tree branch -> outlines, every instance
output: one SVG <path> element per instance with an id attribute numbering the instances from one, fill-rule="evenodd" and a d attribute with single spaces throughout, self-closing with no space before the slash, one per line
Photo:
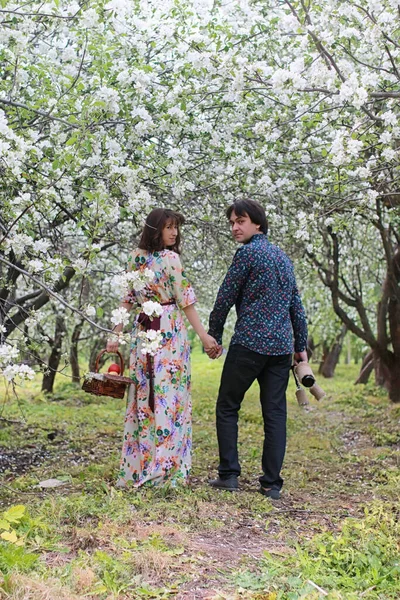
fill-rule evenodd
<path id="1" fill-rule="evenodd" d="M 23 308 L 15 315 L 9 319 L 4 325 L 6 329 L 6 337 L 21 323 L 27 318 L 29 310 L 38 310 L 43 306 L 53 297 L 64 306 L 73 312 L 80 315 L 82 318 L 98 329 L 111 334 L 111 330 L 100 326 L 90 319 L 81 311 L 77 309 L 65 301 L 57 292 L 58 292 L 68 287 L 70 281 L 75 274 L 75 269 L 71 267 L 66 267 L 62 276 L 54 286 L 54 291 L 40 281 L 25 270 L 15 266 L 7 260 L 0 256 L 0 261 L 26 276 L 43 290 L 42 294 L 30 305 Z"/>
<path id="2" fill-rule="evenodd" d="M 48 113 L 35 109 L 31 108 L 27 105 L 21 103 L 8 100 L 4 99 L 5 98 L 0 98 L 0 103 L 18 108 L 24 109 L 33 113 L 52 120 L 57 121 L 72 128 L 79 129 L 79 126 L 69 122 L 57 117 L 52 116 L 50 112 Z"/>
<path id="3" fill-rule="evenodd" d="M 44 17 L 60 19 L 65 20 L 72 20 L 82 11 L 82 6 L 74 15 L 70 16 L 57 15 L 49 13 L 23 13 L 16 10 L 10 10 L 0 9 L 0 13 L 8 14 L 12 14 L 16 16 L 27 17 Z"/>

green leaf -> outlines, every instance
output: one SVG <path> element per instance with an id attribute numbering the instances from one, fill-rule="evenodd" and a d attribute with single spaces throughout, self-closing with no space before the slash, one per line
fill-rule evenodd
<path id="1" fill-rule="evenodd" d="M 17 505 L 12 507 L 5 512 L 3 514 L 3 518 L 11 523 L 15 523 L 19 521 L 24 515 L 26 508 L 24 505 Z"/>
<path id="2" fill-rule="evenodd" d="M 96 314 L 98 318 L 101 318 L 103 316 L 104 312 L 104 311 L 102 307 L 98 307 L 96 311 Z"/>
<path id="3" fill-rule="evenodd" d="M 16 543 L 18 540 L 18 538 L 14 530 L 10 531 L 12 532 L 3 532 L 0 536 L 3 539 L 12 543 Z"/>

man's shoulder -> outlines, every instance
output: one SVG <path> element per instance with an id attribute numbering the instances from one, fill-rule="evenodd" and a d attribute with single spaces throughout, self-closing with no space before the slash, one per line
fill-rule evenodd
<path id="1" fill-rule="evenodd" d="M 237 248 L 237 249 L 234 255 L 234 260 L 247 260 L 251 255 L 251 249 L 249 248 L 249 244 L 244 244 Z"/>
<path id="2" fill-rule="evenodd" d="M 290 259 L 284 250 L 278 246 L 274 244 L 270 243 L 268 248 L 269 252 L 275 256 L 287 261 L 291 263 Z"/>
<path id="3" fill-rule="evenodd" d="M 259 250 L 263 251 L 271 245 L 268 240 L 266 236 L 262 235 L 256 235 L 250 242 L 244 243 L 236 250 L 235 256 L 253 256 Z M 256 240 L 253 239 L 256 238 Z"/>
<path id="4" fill-rule="evenodd" d="M 248 243 L 241 246 L 236 250 L 235 259 L 248 260 L 259 259 L 261 255 L 267 259 L 269 258 L 285 264 L 290 268 L 292 265 L 292 261 L 284 251 L 278 246 L 272 243 L 264 236 L 260 243 L 254 244 Z"/>
<path id="5" fill-rule="evenodd" d="M 270 259 L 270 261 L 274 263 L 279 268 L 293 275 L 294 273 L 294 269 L 293 264 L 291 260 L 284 250 L 283 250 L 278 246 L 274 244 L 269 244 L 267 251 L 266 257 Z"/>

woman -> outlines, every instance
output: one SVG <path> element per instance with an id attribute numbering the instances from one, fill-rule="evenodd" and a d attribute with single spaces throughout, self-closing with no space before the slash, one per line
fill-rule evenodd
<path id="1" fill-rule="evenodd" d="M 130 292 L 120 305 L 128 310 L 149 300 L 156 301 L 163 307 L 161 316 L 152 320 L 143 312 L 138 315 L 133 328 L 130 361 L 130 373 L 133 383 L 129 388 L 121 463 L 117 487 L 124 487 L 128 484 L 138 487 L 144 484 L 158 486 L 167 483 L 173 486 L 187 482 L 191 465 L 191 400 L 190 347 L 182 313 L 183 312 L 199 337 L 206 351 L 217 349 L 218 345 L 214 338 L 208 335 L 201 323 L 194 306 L 196 299 L 195 294 L 182 269 L 179 254 L 180 236 L 179 227 L 184 221 L 182 215 L 167 209 L 157 208 L 148 215 L 138 248 L 131 254 L 129 270 L 151 269 L 155 275 L 153 282 L 148 284 L 141 292 Z M 146 351 L 145 331 L 161 329 L 162 337 L 160 347 L 153 356 Z M 115 352 L 119 344 L 109 340 L 107 347 L 108 352 Z M 122 331 L 122 324 L 113 329 L 117 333 Z"/>

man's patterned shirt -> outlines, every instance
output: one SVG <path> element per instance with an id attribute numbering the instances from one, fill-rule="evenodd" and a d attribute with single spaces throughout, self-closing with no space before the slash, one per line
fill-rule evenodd
<path id="1" fill-rule="evenodd" d="M 232 263 L 220 288 L 209 321 L 209 332 L 221 345 L 224 325 L 230 309 L 235 303 L 237 314 L 237 320 L 231 344 L 239 344 L 263 355 L 281 355 L 304 351 L 307 344 L 307 324 L 304 310 L 297 287 L 292 263 L 282 250 L 269 242 L 265 234 L 257 234 L 237 250 Z"/>

